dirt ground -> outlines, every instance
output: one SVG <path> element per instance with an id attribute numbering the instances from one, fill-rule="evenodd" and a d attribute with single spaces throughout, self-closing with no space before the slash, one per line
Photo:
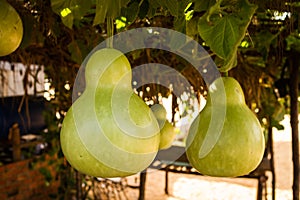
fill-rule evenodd
<path id="1" fill-rule="evenodd" d="M 146 200 L 252 200 L 256 199 L 257 184 L 257 180 L 253 179 L 217 178 L 192 175 L 169 173 L 169 196 L 164 193 L 165 175 L 163 171 L 154 171 L 147 174 L 145 197 Z M 292 200 L 292 170 L 291 153 L 288 152 L 291 148 L 290 142 L 275 142 L 275 149 L 276 189 L 276 199 L 281 200 Z M 133 200 L 138 199 L 138 191 L 133 189 L 127 189 L 128 199 Z M 134 183 L 138 176 L 128 177 L 128 183 L 133 182 Z M 271 188 L 271 184 L 268 182 L 268 195 L 270 200 Z"/>
<path id="2" fill-rule="evenodd" d="M 165 176 L 164 171 L 153 171 L 147 174 L 145 197 L 146 200 L 248 200 L 252 200 L 256 199 L 257 180 L 249 179 L 219 178 L 180 174 L 169 173 L 169 196 L 164 193 Z M 283 123 L 287 124 L 284 131 L 280 131 L 274 130 L 274 149 L 275 159 L 276 187 L 276 200 L 292 200 L 292 186 L 293 178 L 291 137 L 290 136 L 291 132 L 289 126 L 289 120 L 287 117 Z M 138 200 L 138 189 L 127 189 L 126 196 L 131 200 Z M 135 184 L 138 180 L 139 176 L 127 177 L 127 181 L 131 184 Z M 268 195 L 270 200 L 271 188 L 271 184 L 268 182 Z"/>
<path id="3" fill-rule="evenodd" d="M 153 170 L 147 173 L 145 196 L 145 200 L 255 200 L 257 193 L 257 179 L 233 178 L 225 178 L 207 177 L 195 175 L 178 174 L 174 173 L 169 173 L 169 195 L 165 194 L 164 190 L 165 184 L 165 172 L 163 171 Z M 274 130 L 274 147 L 276 182 L 276 200 L 292 200 L 292 192 L 293 174 L 292 161 L 291 132 L 289 124 L 289 118 L 287 118 L 281 123 L 286 127 L 284 131 L 280 131 Z M 109 197 L 108 199 L 133 200 L 138 200 L 139 193 L 138 189 L 134 189 L 126 187 L 124 192 L 119 192 L 120 198 L 116 198 L 116 194 L 114 198 Z M 126 178 L 128 184 L 133 185 L 138 185 L 139 181 L 139 175 L 135 175 Z M 270 195 L 271 193 L 271 178 L 268 179 L 267 199 L 271 199 Z"/>

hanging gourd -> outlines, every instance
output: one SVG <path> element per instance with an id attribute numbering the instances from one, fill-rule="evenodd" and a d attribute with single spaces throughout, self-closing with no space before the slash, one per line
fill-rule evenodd
<path id="1" fill-rule="evenodd" d="M 186 143 L 186 152 L 191 165 L 201 173 L 205 175 L 227 177 L 234 177 L 248 174 L 256 168 L 261 163 L 265 148 L 265 142 L 262 128 L 254 113 L 247 107 L 242 89 L 239 84 L 234 78 L 228 77 L 217 78 L 210 86 L 207 102 L 204 108 L 192 123 L 189 131 Z M 222 87 L 225 98 L 222 98 Z"/>
<path id="2" fill-rule="evenodd" d="M 76 100 L 68 111 L 63 122 L 61 132 L 61 142 L 62 150 L 66 158 L 73 167 L 79 171 L 85 174 L 98 177 L 122 177 L 138 173 L 148 167 L 154 159 L 157 153 L 160 142 L 160 131 L 158 123 L 154 115 L 151 110 L 140 97 L 134 93 L 131 84 L 132 79 L 130 63 L 121 51 L 110 48 L 105 48 L 95 51 L 88 59 L 85 70 L 86 88 L 82 95 Z"/>
<path id="3" fill-rule="evenodd" d="M 156 104 L 150 107 L 155 116 L 158 122 L 160 129 L 160 138 L 159 149 L 165 149 L 169 148 L 173 144 L 176 134 L 175 128 L 173 126 L 167 119 L 167 114 L 166 110 L 163 105 L 159 104 Z"/>
<path id="4" fill-rule="evenodd" d="M 14 52 L 19 46 L 22 40 L 23 36 L 23 24 L 21 19 L 19 15 L 15 9 L 5 0 L 0 0 L 0 56 L 5 56 L 10 54 Z"/>

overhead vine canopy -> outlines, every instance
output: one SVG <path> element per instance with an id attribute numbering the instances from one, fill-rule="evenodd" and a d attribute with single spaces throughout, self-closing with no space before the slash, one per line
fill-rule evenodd
<path id="1" fill-rule="evenodd" d="M 0 59 L 12 62 L 21 62 L 27 65 L 34 63 L 45 66 L 45 73 L 58 93 L 56 97 L 58 105 L 62 110 L 66 110 L 71 103 L 71 98 L 70 90 L 65 91 L 65 83 L 71 84 L 71 88 L 82 62 L 91 50 L 110 35 L 127 30 L 142 27 L 162 27 L 176 30 L 185 34 L 197 41 L 209 52 L 221 73 L 229 73 L 239 81 L 244 89 L 248 105 L 263 118 L 267 115 L 273 116 L 274 126 L 281 127 L 278 123 L 285 112 L 283 101 L 278 97 L 285 98 L 287 94 L 288 66 L 287 60 L 290 51 L 299 51 L 299 1 L 259 1 L 255 0 L 221 1 L 183 0 L 120 0 L 114 1 L 90 0 L 86 1 L 72 0 L 29 0 L 19 1 L 7 0 L 16 9 L 21 17 L 24 28 L 23 40 L 19 48 L 13 53 Z M 199 94 L 205 95 L 205 83 L 200 75 L 196 73 L 195 69 L 183 59 L 162 50 L 141 49 L 127 54 L 133 67 L 146 63 L 159 63 L 168 65 L 180 72 L 191 84 L 193 94 L 199 97 Z M 151 84 L 151 90 L 146 91 L 147 85 L 139 88 L 148 99 L 157 95 L 158 91 L 167 97 L 171 89 Z"/>
<path id="2" fill-rule="evenodd" d="M 16 8 L 22 19 L 24 27 L 24 36 L 20 47 L 14 53 L 1 58 L 12 62 L 33 63 L 44 65 L 46 74 L 52 82 L 57 91 L 62 91 L 66 82 L 73 83 L 78 69 L 86 56 L 92 49 L 111 34 L 135 28 L 155 26 L 173 29 L 186 34 L 200 43 L 211 53 L 212 57 L 219 68 L 220 72 L 229 72 L 240 81 L 246 92 L 248 105 L 262 110 L 263 99 L 272 96 L 273 91 L 266 92 L 266 88 L 270 88 L 280 81 L 283 82 L 278 91 L 282 92 L 286 86 L 283 81 L 286 70 L 285 60 L 290 49 L 299 50 L 298 16 L 299 2 L 295 1 L 256 1 L 240 0 L 236 1 L 156 0 L 121 0 L 113 1 L 91 0 L 87 1 L 71 0 L 50 0 L 46 1 L 34 0 L 18 1 L 8 0 L 8 2 Z M 158 62 L 168 64 L 184 74 L 196 91 L 203 93 L 204 82 L 200 77 L 196 77 L 192 67 L 175 56 L 163 51 L 149 51 L 141 50 L 129 56 L 133 66 L 148 62 Z M 114 20 L 114 30 L 108 29 L 109 19 Z M 279 105 L 276 98 L 274 98 L 274 104 Z M 68 99 L 63 94 L 64 102 Z"/>
<path id="3" fill-rule="evenodd" d="M 291 55 L 300 54 L 300 1 L 296 0 L 208 0 L 90 0 L 7 0 L 18 12 L 23 22 L 24 32 L 21 45 L 15 52 L 0 59 L 11 62 L 20 62 L 26 65 L 35 64 L 44 65 L 46 75 L 56 92 L 55 98 L 52 102 L 61 113 L 67 110 L 72 102 L 71 92 L 74 81 L 82 63 L 90 51 L 109 36 L 123 31 L 141 27 L 161 27 L 176 30 L 194 39 L 206 49 L 221 73 L 228 73 L 239 81 L 244 90 L 248 106 L 256 112 L 262 123 L 269 119 L 266 125 L 281 128 L 280 122 L 288 107 L 288 97 L 291 62 Z M 127 54 L 133 68 L 145 63 L 159 63 L 167 65 L 178 71 L 188 80 L 192 87 L 188 91 L 198 97 L 205 94 L 205 83 L 192 66 L 183 59 L 166 51 L 154 49 L 141 49 Z M 146 85 L 137 89 L 144 92 L 145 98 L 155 98 L 158 92 L 166 97 L 173 90 L 157 85 Z M 66 83 L 71 86 L 71 91 L 65 88 Z M 176 104 L 172 109 L 176 109 Z"/>

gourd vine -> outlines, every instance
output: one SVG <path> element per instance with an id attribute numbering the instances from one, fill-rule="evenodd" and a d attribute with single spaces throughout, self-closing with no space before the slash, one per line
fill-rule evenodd
<path id="1" fill-rule="evenodd" d="M 114 27 L 114 19 L 109 17 L 108 19 L 107 17 L 107 25 L 106 23 L 107 29 L 107 47 L 112 48 L 113 48 L 113 43 Z"/>

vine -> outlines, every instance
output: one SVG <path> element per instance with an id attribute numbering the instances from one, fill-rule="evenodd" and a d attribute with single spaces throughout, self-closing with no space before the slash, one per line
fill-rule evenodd
<path id="1" fill-rule="evenodd" d="M 160 26 L 174 29 L 191 34 L 198 41 L 209 51 L 219 67 L 220 71 L 237 77 L 247 91 L 246 95 L 249 102 L 254 102 L 260 110 L 258 114 L 261 119 L 274 113 L 274 110 L 281 110 L 282 100 L 286 101 L 286 97 L 274 98 L 275 83 L 280 77 L 280 73 L 291 49 L 299 53 L 299 2 L 289 3 L 280 0 L 272 1 L 246 0 L 224 1 L 185 0 L 181 1 L 173 0 L 121 0 L 113 1 L 99 0 L 95 1 L 51 0 L 45 2 L 39 0 L 19 1 L 7 0 L 15 7 L 26 22 L 24 23 L 26 40 L 16 52 L 0 59 L 12 62 L 23 62 L 18 55 L 32 56 L 32 62 L 45 65 L 45 72 L 52 81 L 53 86 L 57 92 L 55 99 L 51 101 L 54 110 L 49 119 L 51 126 L 50 131 L 54 135 L 52 139 L 58 138 L 60 119 L 55 118 L 56 111 L 62 116 L 71 103 L 70 91 L 65 90 L 64 85 L 68 82 L 72 86 L 77 72 L 82 60 L 90 50 L 106 38 L 111 38 L 114 34 L 114 20 L 125 17 L 123 30 L 145 26 Z M 195 91 L 200 91 L 202 86 L 198 80 L 193 80 L 193 71 L 187 67 L 181 69 L 193 83 Z M 290 12 L 291 16 L 281 20 L 275 20 L 274 10 L 279 13 Z M 264 99 L 271 100 L 270 109 L 259 103 Z M 177 66 L 178 60 L 174 59 L 173 68 L 180 68 L 181 64 Z M 114 42 L 110 39 L 107 46 L 112 47 Z M 142 57 L 130 60 L 138 62 Z M 266 38 L 266 33 L 270 33 L 272 37 Z M 241 43 L 249 45 L 242 47 Z M 263 29 L 267 32 L 259 32 Z M 29 29 L 32 34 L 28 34 Z"/>

